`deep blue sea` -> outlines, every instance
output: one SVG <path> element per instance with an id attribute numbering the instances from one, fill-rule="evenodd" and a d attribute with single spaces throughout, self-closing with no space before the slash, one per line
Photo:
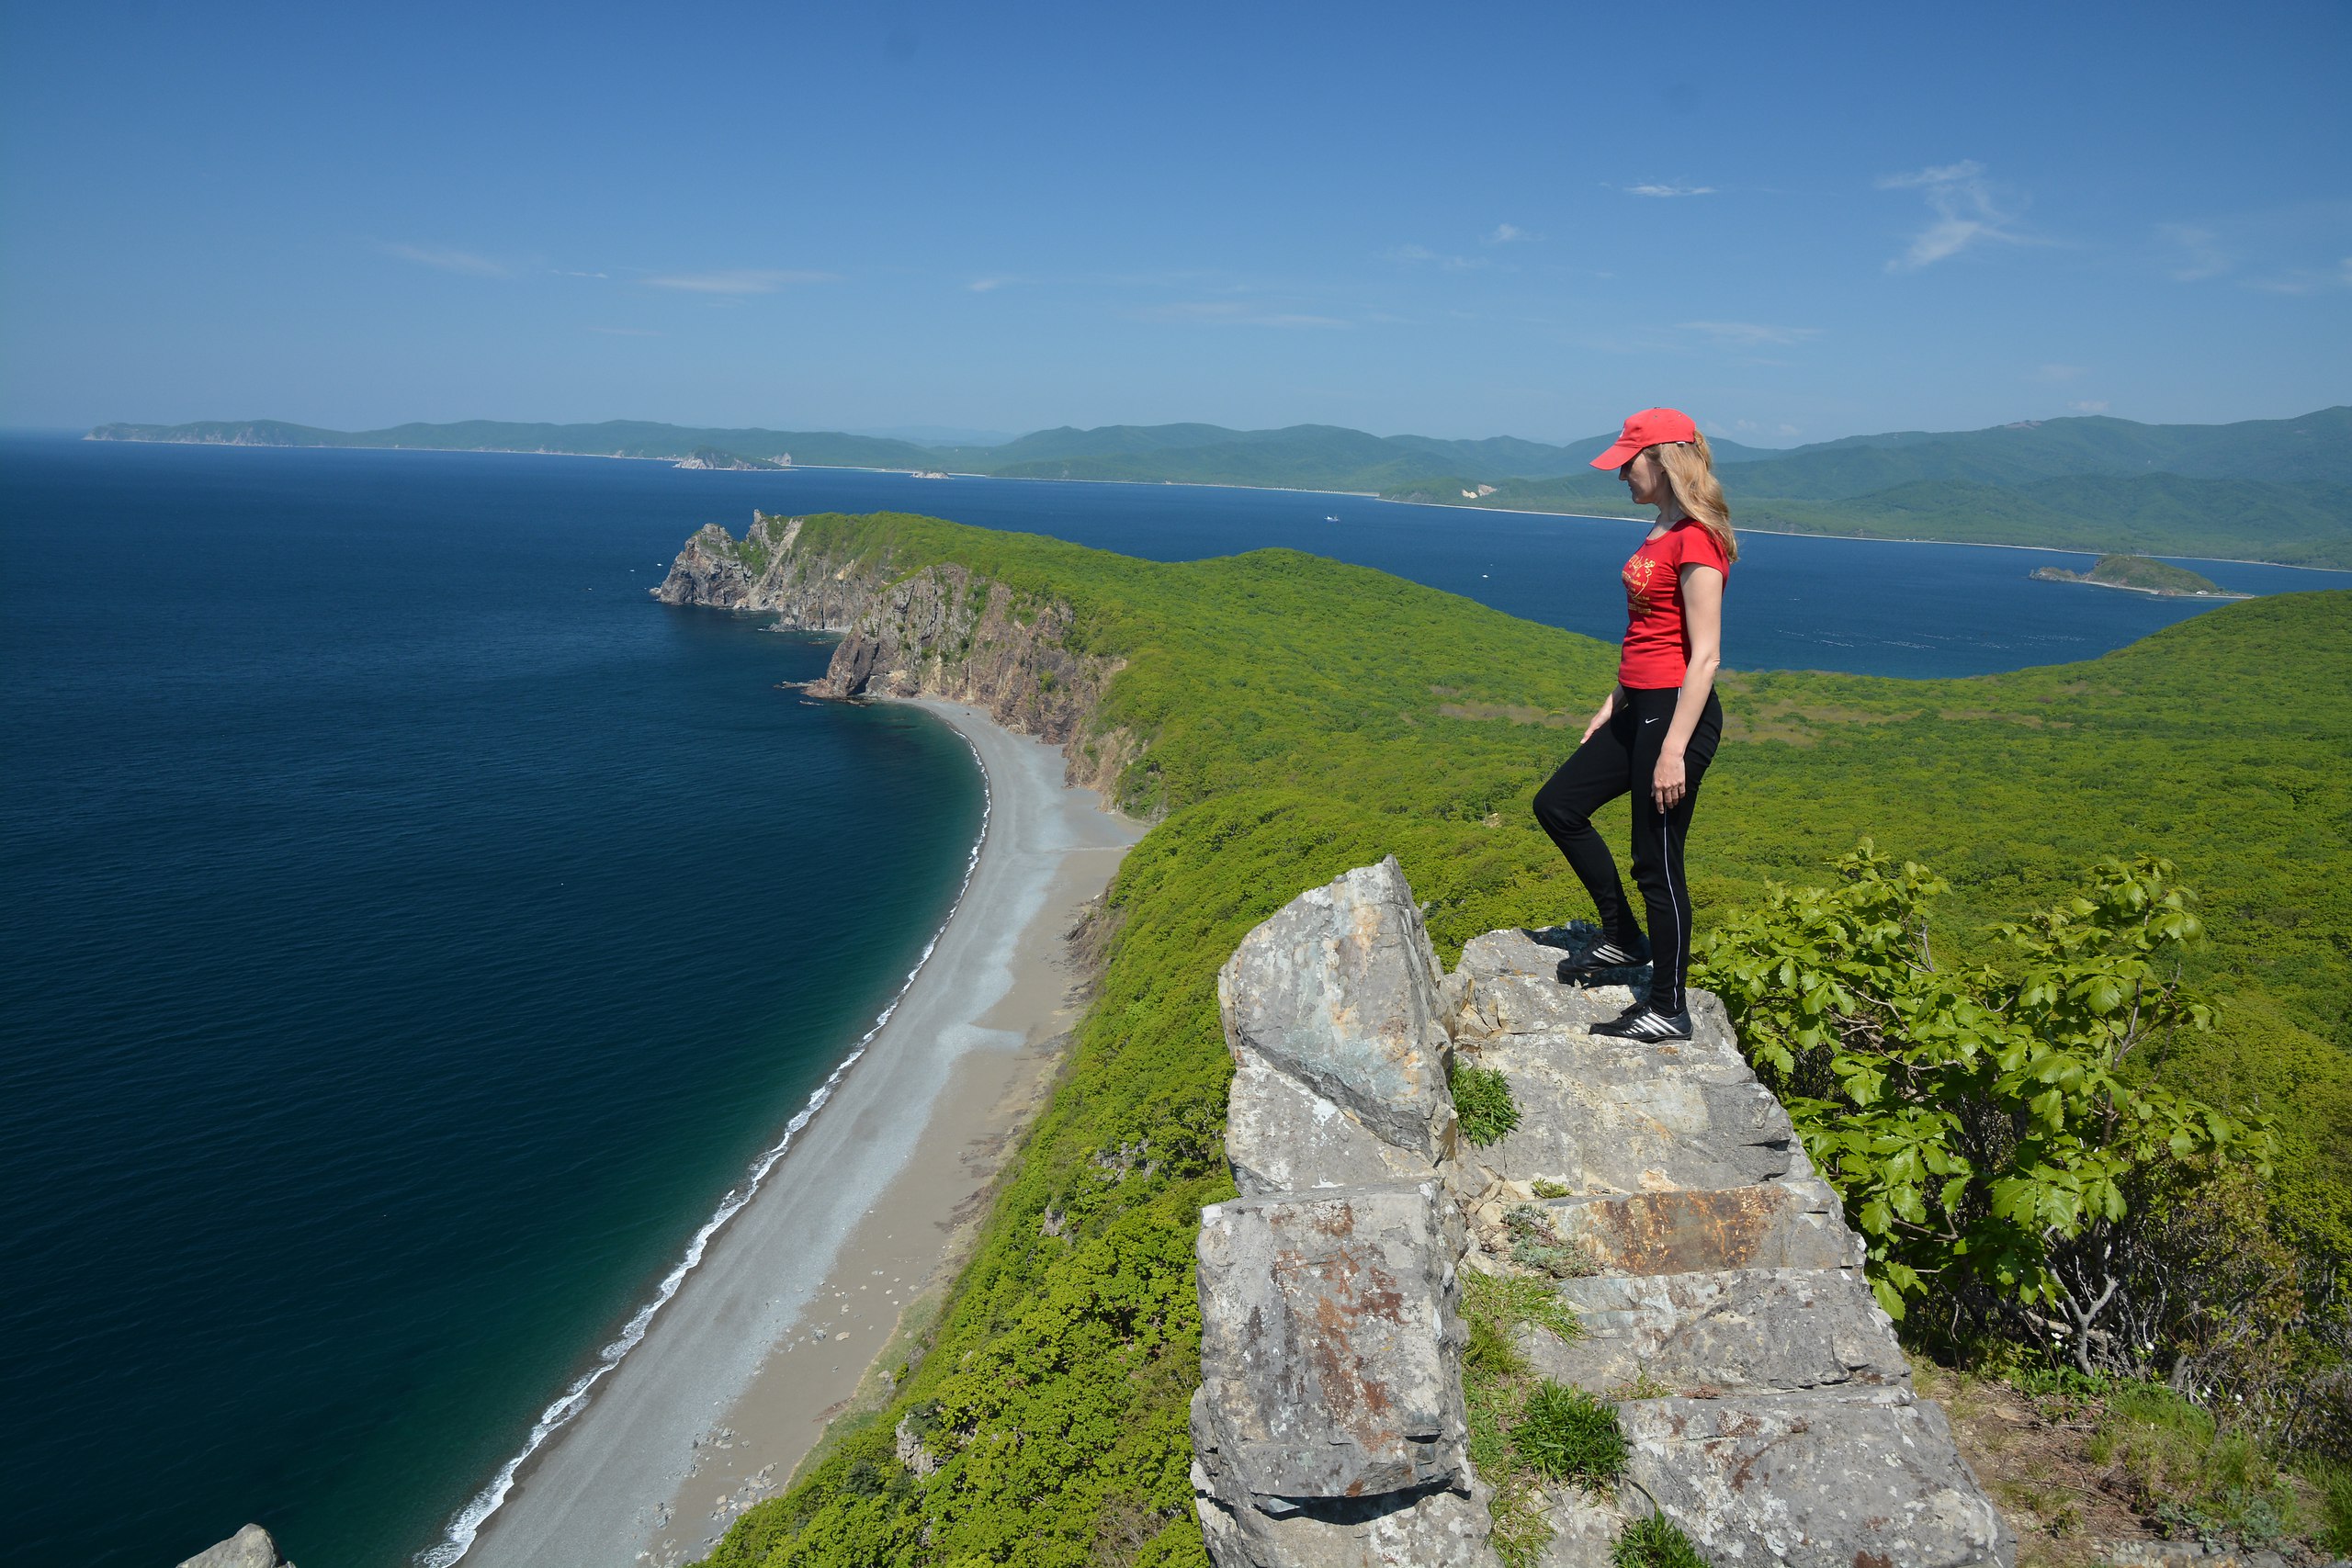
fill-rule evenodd
<path id="1" fill-rule="evenodd" d="M 644 594 L 693 528 L 769 512 L 907 508 L 1170 559 L 1281 544 L 1347 558 L 1604 637 L 1621 630 L 1616 573 L 1641 525 L 1398 507 L 1353 498 L 1205 488 L 943 479 L 855 472 L 696 473 L 651 463 L 487 455 L 223 449 L 0 438 L 0 1476 L 12 1562 L 155 1568 L 259 1519 L 309 1568 L 390 1568 L 437 1541 L 448 1520 L 654 1291 L 693 1235 L 888 1003 L 953 898 L 982 805 L 963 742 L 918 712 L 808 704 L 776 684 L 817 673 L 828 648 L 744 618 L 656 606 Z M 1732 584 L 1727 661 L 1905 674 L 1968 673 L 2096 655 L 2197 608 L 2026 579 L 2032 566 L 2082 556 L 1750 536 Z M 2352 576 L 2206 564 L 2224 585 L 2254 590 L 2352 585 Z"/>

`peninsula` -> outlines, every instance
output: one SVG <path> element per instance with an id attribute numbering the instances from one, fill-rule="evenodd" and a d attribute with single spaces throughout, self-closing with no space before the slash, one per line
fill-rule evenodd
<path id="1" fill-rule="evenodd" d="M 2091 584 L 2165 597 L 2241 599 L 2252 596 L 2227 591 L 2201 574 L 2147 557 L 2126 555 L 2109 555 L 2101 557 L 2086 572 L 2075 572 L 2054 567 L 2038 568 L 2030 574 L 2035 580 Z"/>

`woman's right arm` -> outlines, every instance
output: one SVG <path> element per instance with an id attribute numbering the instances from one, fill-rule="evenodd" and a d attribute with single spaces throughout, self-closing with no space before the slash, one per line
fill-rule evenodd
<path id="1" fill-rule="evenodd" d="M 1595 732 L 1609 721 L 1615 708 L 1618 688 L 1613 685 L 1586 728 L 1579 741 L 1589 740 Z"/>

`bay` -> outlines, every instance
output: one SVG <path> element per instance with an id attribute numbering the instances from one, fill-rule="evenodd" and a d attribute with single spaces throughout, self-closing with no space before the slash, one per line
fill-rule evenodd
<path id="1" fill-rule="evenodd" d="M 390 1566 L 424 1547 L 675 1263 L 684 1244 L 888 1001 L 952 899 L 981 804 L 962 742 L 918 713 L 807 704 L 776 685 L 822 669 L 827 644 L 645 598 L 686 533 L 715 520 L 740 533 L 752 512 L 914 510 L 1171 560 L 1281 544 L 1381 568 L 1523 615 L 1613 639 L 1623 622 L 1615 574 L 1641 524 L 1391 505 L 1356 497 L 1211 488 L 944 479 L 845 470 L 693 473 L 653 463 L 501 455 L 147 446 L 0 438 L 0 1278 L 1 1448 L 16 1562 L 168 1563 L 259 1517 L 300 1562 Z M 2207 606 L 2029 580 L 2083 555 L 1747 535 L 1731 593 L 1730 664 L 1956 675 L 2094 656 Z M 2196 562 L 2223 585 L 2256 592 L 2352 583 L 2346 574 Z"/>

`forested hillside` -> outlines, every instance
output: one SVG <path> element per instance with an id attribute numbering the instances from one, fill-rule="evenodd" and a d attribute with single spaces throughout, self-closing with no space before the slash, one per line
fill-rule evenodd
<path id="1" fill-rule="evenodd" d="M 2267 560 L 2291 565 L 2352 568 L 2352 408 L 2338 407 L 2294 419 L 2211 426 L 2153 426 L 2099 416 L 2035 423 L 1953 434 L 1906 433 L 1849 438 L 1742 462 L 1724 476 L 1736 517 L 1742 524 L 1787 531 Z M 1402 501 L 1615 515 L 1635 514 L 1614 477 L 1585 471 L 1547 477 L 1463 471 L 1387 486 L 1383 494 Z"/>
<path id="2" fill-rule="evenodd" d="M 2216 425 L 2148 425 L 2101 416 L 2025 423 L 1965 433 L 1887 433 L 1778 451 L 1713 441 L 1739 522 L 1791 531 L 2260 560 L 2352 570 L 2352 407 L 2335 407 L 2292 419 Z M 1612 515 L 1632 514 L 1622 484 L 1588 465 L 1614 438 L 1601 434 L 1558 446 L 1506 437 L 1476 440 L 1384 436 L 1323 424 L 1248 432 L 1199 423 L 1045 430 L 994 447 L 938 447 L 835 433 L 694 429 L 635 421 L 563 426 L 479 421 L 350 433 L 259 420 L 168 426 L 110 424 L 92 432 L 92 438 L 242 445 L 505 450 L 680 458 L 701 447 L 807 465 L 937 469 L 1013 478 L 1199 483 L 1375 492 L 1393 500 Z"/>
<path id="3" fill-rule="evenodd" d="M 976 1257 L 886 1410 L 842 1435 L 787 1494 L 746 1514 L 713 1562 L 1200 1563 L 1184 1416 L 1198 1355 L 1191 1247 L 1199 1206 L 1232 1193 L 1219 1149 L 1227 1076 L 1213 976 L 1242 934 L 1300 890 L 1394 852 L 1428 907 L 1429 929 L 1449 961 L 1471 934 L 1589 914 L 1583 894 L 1529 818 L 1529 802 L 1613 676 L 1613 649 L 1381 574 L 1283 550 L 1186 564 L 1155 564 L 1050 541 L 888 514 L 808 519 L 801 545 L 909 571 L 945 561 L 1076 611 L 1069 645 L 1125 660 L 1096 718 L 1148 742 L 1123 781 L 1129 807 L 1160 816 L 1113 886 L 1102 977 L 1063 1081 L 1000 1193 Z M 2277 1124 L 2275 1173 L 2235 1213 L 2239 1240 L 2302 1258 L 2302 1280 L 2261 1324 L 2263 1362 L 2303 1402 L 2343 1349 L 2341 1280 L 2352 1249 L 2352 592 L 2268 597 L 2200 615 L 2099 660 L 1969 680 L 1915 682 L 1781 671 L 1724 678 L 1730 729 L 1707 786 L 1690 855 L 1702 932 L 1763 901 L 1770 879 L 1820 884 L 1862 837 L 1950 879 L 1930 935 L 1946 964 L 1998 953 L 1991 924 L 2063 901 L 2102 857 L 2162 854 L 2199 895 L 2208 939 L 2192 945 L 2187 981 L 2219 1007 L 2216 1028 L 2168 1037 L 2133 1067 Z M 944 1461 L 920 1477 L 896 1457 L 900 1423 Z M 1944 1344 L 1943 1353 L 2041 1357 L 2045 1349 Z M 2216 1273 L 2184 1270 L 2182 1291 L 2221 1291 Z M 2160 1377 L 2177 1347 L 2143 1352 Z"/>

